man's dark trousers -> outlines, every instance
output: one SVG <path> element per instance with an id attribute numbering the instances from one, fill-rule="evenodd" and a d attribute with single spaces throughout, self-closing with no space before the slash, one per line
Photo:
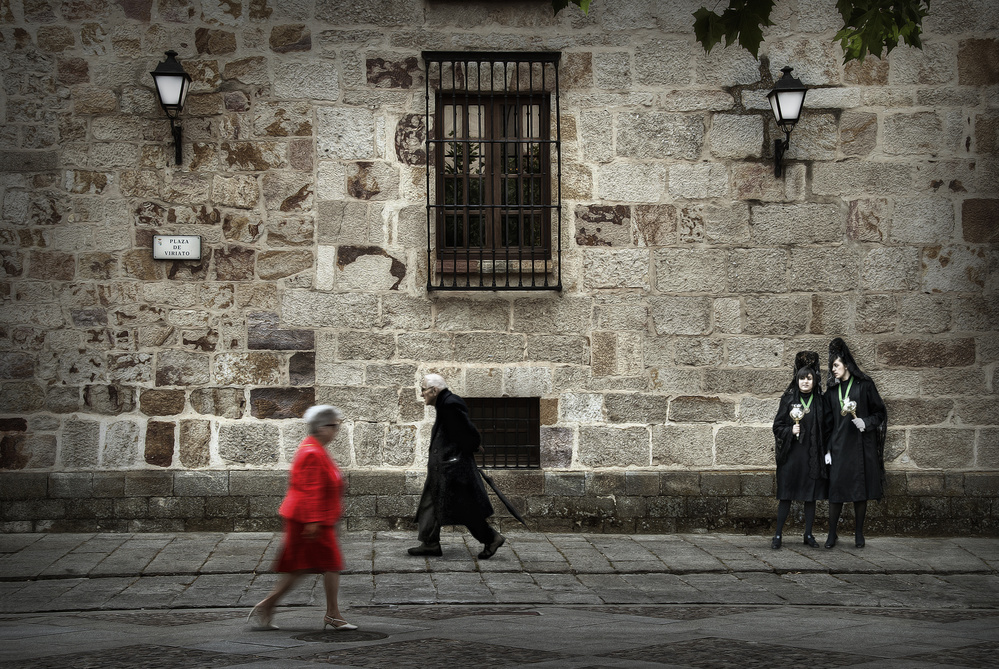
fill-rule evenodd
<path id="1" fill-rule="evenodd" d="M 417 513 L 418 537 L 422 544 L 432 546 L 439 544 L 440 538 L 441 525 L 437 522 L 433 497 L 427 486 L 423 491 Z M 465 525 L 474 538 L 485 545 L 492 543 L 495 538 L 495 533 L 485 518 L 478 518 Z"/>

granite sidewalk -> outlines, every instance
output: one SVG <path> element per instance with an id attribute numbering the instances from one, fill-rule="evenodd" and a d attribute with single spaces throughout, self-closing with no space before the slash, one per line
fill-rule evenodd
<path id="1" fill-rule="evenodd" d="M 509 533 L 506 545 L 488 562 L 475 559 L 480 546 L 464 533 L 445 533 L 442 558 L 412 558 L 404 550 L 415 542 L 410 532 L 349 532 L 341 540 L 349 568 L 343 574 L 340 599 L 347 618 L 361 627 L 357 632 L 320 632 L 323 598 L 319 577 L 304 578 L 277 615 L 278 631 L 256 632 L 243 624 L 247 611 L 271 588 L 276 576 L 268 571 L 280 539 L 272 533 L 70 534 L 0 535 L 0 661 L 6 667 L 240 667 L 371 666 L 684 667 L 850 666 L 855 667 L 992 667 L 999 652 L 999 539 L 869 537 L 865 549 L 855 549 L 850 537 L 832 550 L 809 548 L 789 534 L 781 551 L 770 550 L 769 537 L 722 534 L 643 535 Z"/>

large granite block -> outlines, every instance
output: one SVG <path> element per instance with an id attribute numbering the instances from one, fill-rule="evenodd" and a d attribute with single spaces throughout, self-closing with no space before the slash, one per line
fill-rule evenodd
<path id="1" fill-rule="evenodd" d="M 93 472 L 77 472 L 75 473 L 52 473 L 49 477 L 49 498 L 84 498 L 93 496 Z"/>
<path id="2" fill-rule="evenodd" d="M 208 472 L 178 472 L 174 473 L 173 494 L 179 497 L 192 496 L 196 497 L 217 496 L 225 496 L 230 494 L 229 486 L 230 472 L 224 471 L 210 471 Z"/>
<path id="3" fill-rule="evenodd" d="M 0 472 L 0 500 L 11 500 L 42 499 L 47 496 L 49 475 L 45 473 Z"/>
<path id="4" fill-rule="evenodd" d="M 287 491 L 288 481 L 288 471 L 265 471 L 237 470 L 229 473 L 229 494 L 249 496 L 270 496 L 283 497 Z"/>

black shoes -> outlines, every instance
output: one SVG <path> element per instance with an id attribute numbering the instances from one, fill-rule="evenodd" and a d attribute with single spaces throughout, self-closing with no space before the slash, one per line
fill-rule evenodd
<path id="1" fill-rule="evenodd" d="M 830 549 L 836 545 L 838 537 L 834 534 L 830 534 L 827 539 L 825 543 L 825 548 Z"/>
<path id="2" fill-rule="evenodd" d="M 864 548 L 865 544 L 865 539 L 863 535 L 856 535 L 855 542 L 856 547 L 859 548 Z"/>
<path id="3" fill-rule="evenodd" d="M 483 560 L 488 559 L 493 556 L 496 552 L 505 542 L 505 537 L 498 532 L 496 532 L 493 541 L 489 544 L 485 545 L 482 551 L 478 554 L 478 558 Z"/>
<path id="4" fill-rule="evenodd" d="M 780 549 L 782 545 L 782 535 L 775 535 L 772 540 L 771 545 L 771 549 Z"/>
<path id="5" fill-rule="evenodd" d="M 813 548 L 817 548 L 820 546 L 816 540 L 813 535 L 805 535 L 803 543 Z"/>
<path id="6" fill-rule="evenodd" d="M 422 543 L 418 546 L 407 549 L 409 554 L 415 556 L 442 556 L 442 550 L 440 544 L 426 544 Z"/>

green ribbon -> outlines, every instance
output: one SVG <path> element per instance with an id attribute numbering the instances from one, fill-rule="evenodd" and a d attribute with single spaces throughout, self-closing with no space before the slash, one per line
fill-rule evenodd
<path id="1" fill-rule="evenodd" d="M 799 392 L 799 398 L 806 414 L 810 412 L 810 405 L 814 396 L 810 392 L 807 402 Z"/>
<path id="2" fill-rule="evenodd" d="M 845 399 L 849 399 L 849 395 L 852 385 L 854 378 L 851 376 L 847 385 L 846 394 L 846 398 L 844 399 L 842 384 L 843 383 L 839 384 L 838 390 L 839 396 L 839 400 L 842 410 L 844 405 Z"/>

